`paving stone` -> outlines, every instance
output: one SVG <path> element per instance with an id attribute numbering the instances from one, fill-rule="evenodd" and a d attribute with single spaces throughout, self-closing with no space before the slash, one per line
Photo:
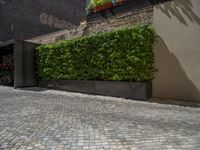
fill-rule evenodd
<path id="1" fill-rule="evenodd" d="M 180 150 L 200 150 L 200 108 L 185 107 L 152 103 L 129 100 L 124 99 L 99 96 L 95 96 L 75 93 L 47 90 L 41 90 L 37 88 L 31 88 L 23 90 L 18 90 L 8 87 L 4 87 L 0 86 L 0 149 L 19 150 L 29 150 L 33 149 L 50 150 L 62 150 L 95 149 L 99 150 L 101 149 L 108 150 L 112 149 L 131 150 L 161 150 Z"/>

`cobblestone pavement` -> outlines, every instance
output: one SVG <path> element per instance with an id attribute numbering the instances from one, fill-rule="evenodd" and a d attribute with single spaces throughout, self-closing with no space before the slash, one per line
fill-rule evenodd
<path id="1" fill-rule="evenodd" d="M 14 149 L 23 150 L 40 149 L 49 150 L 47 149 L 58 150 L 66 149 L 75 150 L 83 149 L 96 150 L 94 149 L 116 150 L 120 149 L 125 150 L 166 150 L 182 149 L 189 150 L 200 150 L 200 108 L 194 108 L 177 106 L 135 101 L 128 100 L 117 98 L 98 96 L 92 96 L 81 94 L 49 90 L 37 91 L 37 89 L 27 90 L 16 90 L 12 88 L 0 86 L 0 150 Z"/>

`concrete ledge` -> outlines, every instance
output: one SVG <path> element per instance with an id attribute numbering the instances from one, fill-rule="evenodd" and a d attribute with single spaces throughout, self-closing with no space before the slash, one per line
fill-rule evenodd
<path id="1" fill-rule="evenodd" d="M 84 93 L 101 95 L 117 97 L 121 97 L 125 98 L 142 100 L 146 100 L 152 97 L 152 86 L 151 82 L 125 82 L 105 81 L 87 81 L 67 80 L 56 80 L 46 81 L 42 80 L 40 81 L 39 82 L 39 87 L 62 90 L 67 91 L 77 92 Z"/>

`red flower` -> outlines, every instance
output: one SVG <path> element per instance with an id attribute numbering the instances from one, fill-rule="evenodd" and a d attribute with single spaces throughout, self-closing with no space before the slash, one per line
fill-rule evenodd
<path id="1" fill-rule="evenodd" d="M 13 70 L 14 68 L 13 64 L 0 64 L 0 69 L 5 70 Z"/>

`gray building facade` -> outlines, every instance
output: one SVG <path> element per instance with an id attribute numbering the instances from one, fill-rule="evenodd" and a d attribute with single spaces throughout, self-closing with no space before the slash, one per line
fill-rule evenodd
<path id="1" fill-rule="evenodd" d="M 85 4 L 85 0 L 0 0 L 0 41 L 6 41 L 12 39 L 24 40 L 25 39 L 36 36 L 49 33 L 60 30 L 65 29 L 69 29 L 80 24 L 80 21 L 86 19 Z"/>

